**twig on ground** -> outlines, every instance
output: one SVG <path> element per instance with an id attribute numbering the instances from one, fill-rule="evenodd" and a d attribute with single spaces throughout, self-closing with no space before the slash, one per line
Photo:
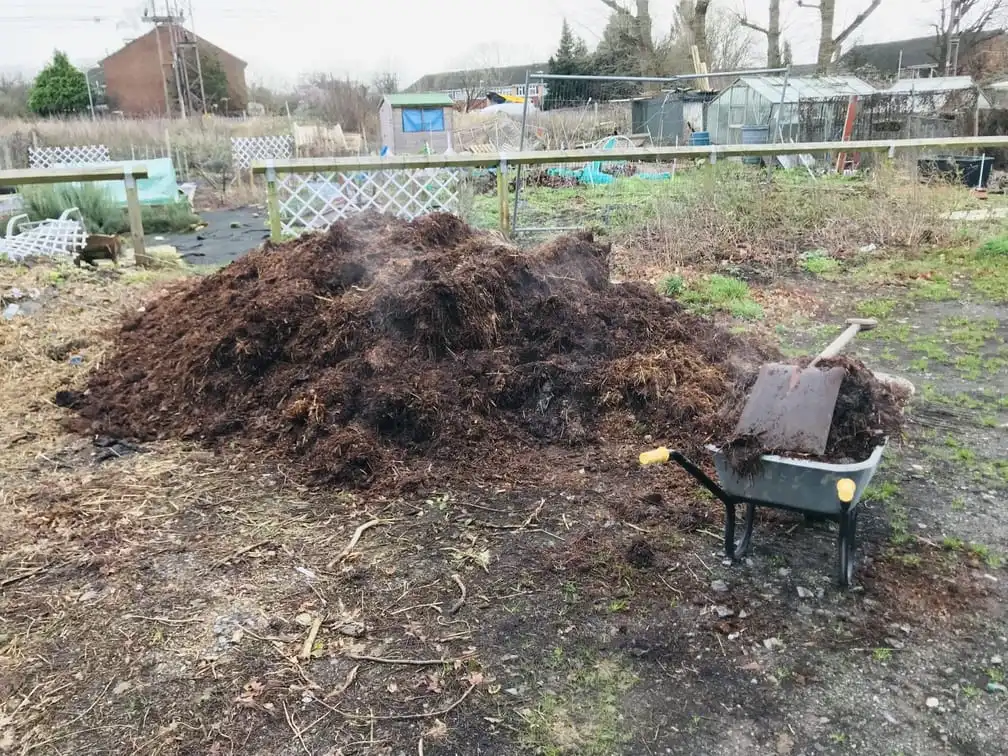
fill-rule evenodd
<path id="1" fill-rule="evenodd" d="M 318 615 L 313 619 L 307 636 L 298 657 L 304 660 L 311 658 L 313 647 L 317 636 L 323 622 L 323 615 Z"/>
<path id="2" fill-rule="evenodd" d="M 364 532 L 373 527 L 380 525 L 385 525 L 389 524 L 389 520 L 373 519 L 357 527 L 352 536 L 350 541 L 344 549 L 332 560 L 328 563 L 327 567 L 332 568 L 348 556 L 356 546 Z"/>
<path id="3" fill-rule="evenodd" d="M 131 614 L 127 614 L 122 616 L 125 619 L 133 619 L 149 621 L 169 625 L 181 625 L 185 624 L 198 623 L 204 620 L 200 617 L 196 617 L 176 619 L 167 617 L 162 617 Z"/>
<path id="4" fill-rule="evenodd" d="M 395 616 L 416 609 L 430 608 L 436 610 L 439 615 L 443 612 L 439 604 L 435 603 L 429 603 L 427 604 L 421 604 L 408 606 L 388 613 L 391 616 Z"/>
<path id="5" fill-rule="evenodd" d="M 451 607 L 448 611 L 449 615 L 454 615 L 460 610 L 466 601 L 467 593 L 466 587 L 460 577 L 456 574 L 452 575 L 452 579 L 459 588 L 461 594 L 459 598 Z"/>
<path id="6" fill-rule="evenodd" d="M 333 698 L 343 694 L 353 683 L 356 679 L 360 666 L 361 665 L 355 665 L 350 671 L 341 685 L 325 695 L 325 699 Z"/>
<path id="7" fill-rule="evenodd" d="M 545 504 L 545 499 L 541 499 L 535 510 L 528 516 L 524 522 L 519 525 L 494 523 L 486 521 L 474 521 L 474 524 L 493 529 L 508 530 L 512 530 L 516 531 L 525 529 L 539 516 Z"/>
<path id="8" fill-rule="evenodd" d="M 212 570 L 234 560 L 243 555 L 269 543 L 273 539 L 266 539 L 254 543 L 238 550 L 210 565 L 208 569 Z"/>
<path id="9" fill-rule="evenodd" d="M 422 738 L 422 735 L 418 742 L 418 756 L 424 756 L 423 736 Z"/>
<path id="10" fill-rule="evenodd" d="M 466 661 L 472 657 L 464 656 L 466 657 L 431 659 L 388 658 L 348 653 L 347 657 L 357 661 L 368 661 L 378 663 L 407 665 L 412 666 L 428 666 L 450 664 Z"/>
<path id="11" fill-rule="evenodd" d="M 312 756 L 312 753 L 305 743 L 302 735 L 302 731 L 295 725 L 293 718 L 289 712 L 285 702 L 282 702 L 282 706 L 287 723 L 293 733 L 299 742 L 304 751 L 308 756 Z"/>
<path id="12" fill-rule="evenodd" d="M 38 567 L 4 579 L 5 580 L 0 580 L 0 589 L 16 583 L 30 578 L 45 571 L 46 567 Z"/>
<path id="13" fill-rule="evenodd" d="M 379 721 L 396 721 L 417 720 L 443 716 L 449 713 L 462 704 L 475 688 L 476 684 L 472 683 L 462 695 L 454 702 L 448 706 L 440 710 L 415 714 L 403 714 L 378 716 L 372 715 L 360 715 L 337 710 L 339 714 L 349 719 Z"/>

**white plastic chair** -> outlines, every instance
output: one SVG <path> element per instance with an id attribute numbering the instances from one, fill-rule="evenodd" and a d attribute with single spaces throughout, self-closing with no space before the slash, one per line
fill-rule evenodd
<path id="1" fill-rule="evenodd" d="M 85 247 L 87 236 L 82 217 L 78 208 L 74 207 L 63 211 L 58 219 L 48 219 L 32 222 L 26 214 L 14 215 L 7 223 L 5 236 L 0 239 L 0 253 L 5 253 L 12 262 L 19 262 L 30 256 L 53 257 L 70 256 L 75 252 Z"/>

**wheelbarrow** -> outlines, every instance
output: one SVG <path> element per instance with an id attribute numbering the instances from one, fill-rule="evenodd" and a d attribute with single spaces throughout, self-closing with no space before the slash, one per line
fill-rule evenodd
<path id="1" fill-rule="evenodd" d="M 751 477 L 740 475 L 732 469 L 723 453 L 718 447 L 709 444 L 706 448 L 712 455 L 719 482 L 715 482 L 695 463 L 679 452 L 662 448 L 642 453 L 639 458 L 642 465 L 672 461 L 676 463 L 725 505 L 724 550 L 727 557 L 734 561 L 743 558 L 748 551 L 753 533 L 756 509 L 761 506 L 797 512 L 809 516 L 828 519 L 838 523 L 837 556 L 837 571 L 841 586 L 848 587 L 853 584 L 859 502 L 878 467 L 885 447 L 883 442 L 865 461 L 849 464 L 836 464 L 772 455 L 762 455 L 760 469 Z M 736 508 L 745 504 L 744 521 L 738 525 Z M 740 529 L 741 537 L 735 538 Z"/>

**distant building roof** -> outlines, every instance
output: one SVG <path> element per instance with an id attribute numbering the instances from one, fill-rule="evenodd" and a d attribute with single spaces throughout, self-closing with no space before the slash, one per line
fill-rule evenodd
<path id="1" fill-rule="evenodd" d="M 426 92 L 424 93 L 406 93 L 385 95 L 384 99 L 388 101 L 392 107 L 406 107 L 429 106 L 451 107 L 455 104 L 452 98 L 445 94 L 436 92 Z"/>
<path id="2" fill-rule="evenodd" d="M 951 94 L 957 92 L 970 92 L 976 89 L 976 84 L 970 76 L 956 76 L 954 77 L 929 77 L 913 79 L 899 79 L 886 91 L 893 94 L 912 95 Z M 980 92 L 978 96 L 978 106 L 982 109 L 989 109 L 991 104 L 988 98 Z M 944 102 L 949 102 L 947 97 Z"/>
<path id="3" fill-rule="evenodd" d="M 534 63 L 522 65 L 469 69 L 429 74 L 422 77 L 408 87 L 406 92 L 460 89 L 481 82 L 483 87 L 506 86 L 525 84 L 527 71 L 533 73 L 548 70 L 548 63 Z"/>
<path id="4" fill-rule="evenodd" d="M 247 62 L 201 37 L 193 33 L 185 27 L 180 25 L 173 25 L 179 39 L 184 42 L 198 42 L 201 48 L 205 48 L 216 55 L 224 54 L 243 66 L 247 66 Z M 97 66 L 103 66 L 105 62 L 119 55 L 142 40 L 152 36 L 160 29 L 168 29 L 170 25 L 158 24 L 148 32 L 136 38 L 131 40 L 122 47 L 98 61 Z"/>
<path id="5" fill-rule="evenodd" d="M 859 78 L 854 76 L 802 77 L 788 77 L 787 88 L 784 93 L 785 76 L 776 76 L 757 75 L 741 77 L 738 81 L 742 82 L 771 102 L 781 102 L 783 94 L 783 103 L 796 103 L 800 100 L 822 100 L 851 95 L 869 95 L 878 92 L 873 86 Z"/>
<path id="6" fill-rule="evenodd" d="M 935 35 L 926 36 L 880 43 L 855 45 L 841 57 L 840 63 L 846 68 L 851 69 L 869 65 L 883 72 L 895 74 L 902 69 L 944 65 L 944 53 L 939 38 Z M 979 32 L 968 32 L 961 35 L 961 46 L 968 48 L 976 44 L 1001 35 L 1003 30 L 988 30 Z"/>

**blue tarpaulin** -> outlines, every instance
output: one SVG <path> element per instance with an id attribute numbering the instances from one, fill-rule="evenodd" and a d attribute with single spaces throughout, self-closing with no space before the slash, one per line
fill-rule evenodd
<path id="1" fill-rule="evenodd" d="M 444 113 L 443 108 L 403 108 L 402 113 L 402 124 L 404 133 L 440 132 L 445 130 Z"/>

